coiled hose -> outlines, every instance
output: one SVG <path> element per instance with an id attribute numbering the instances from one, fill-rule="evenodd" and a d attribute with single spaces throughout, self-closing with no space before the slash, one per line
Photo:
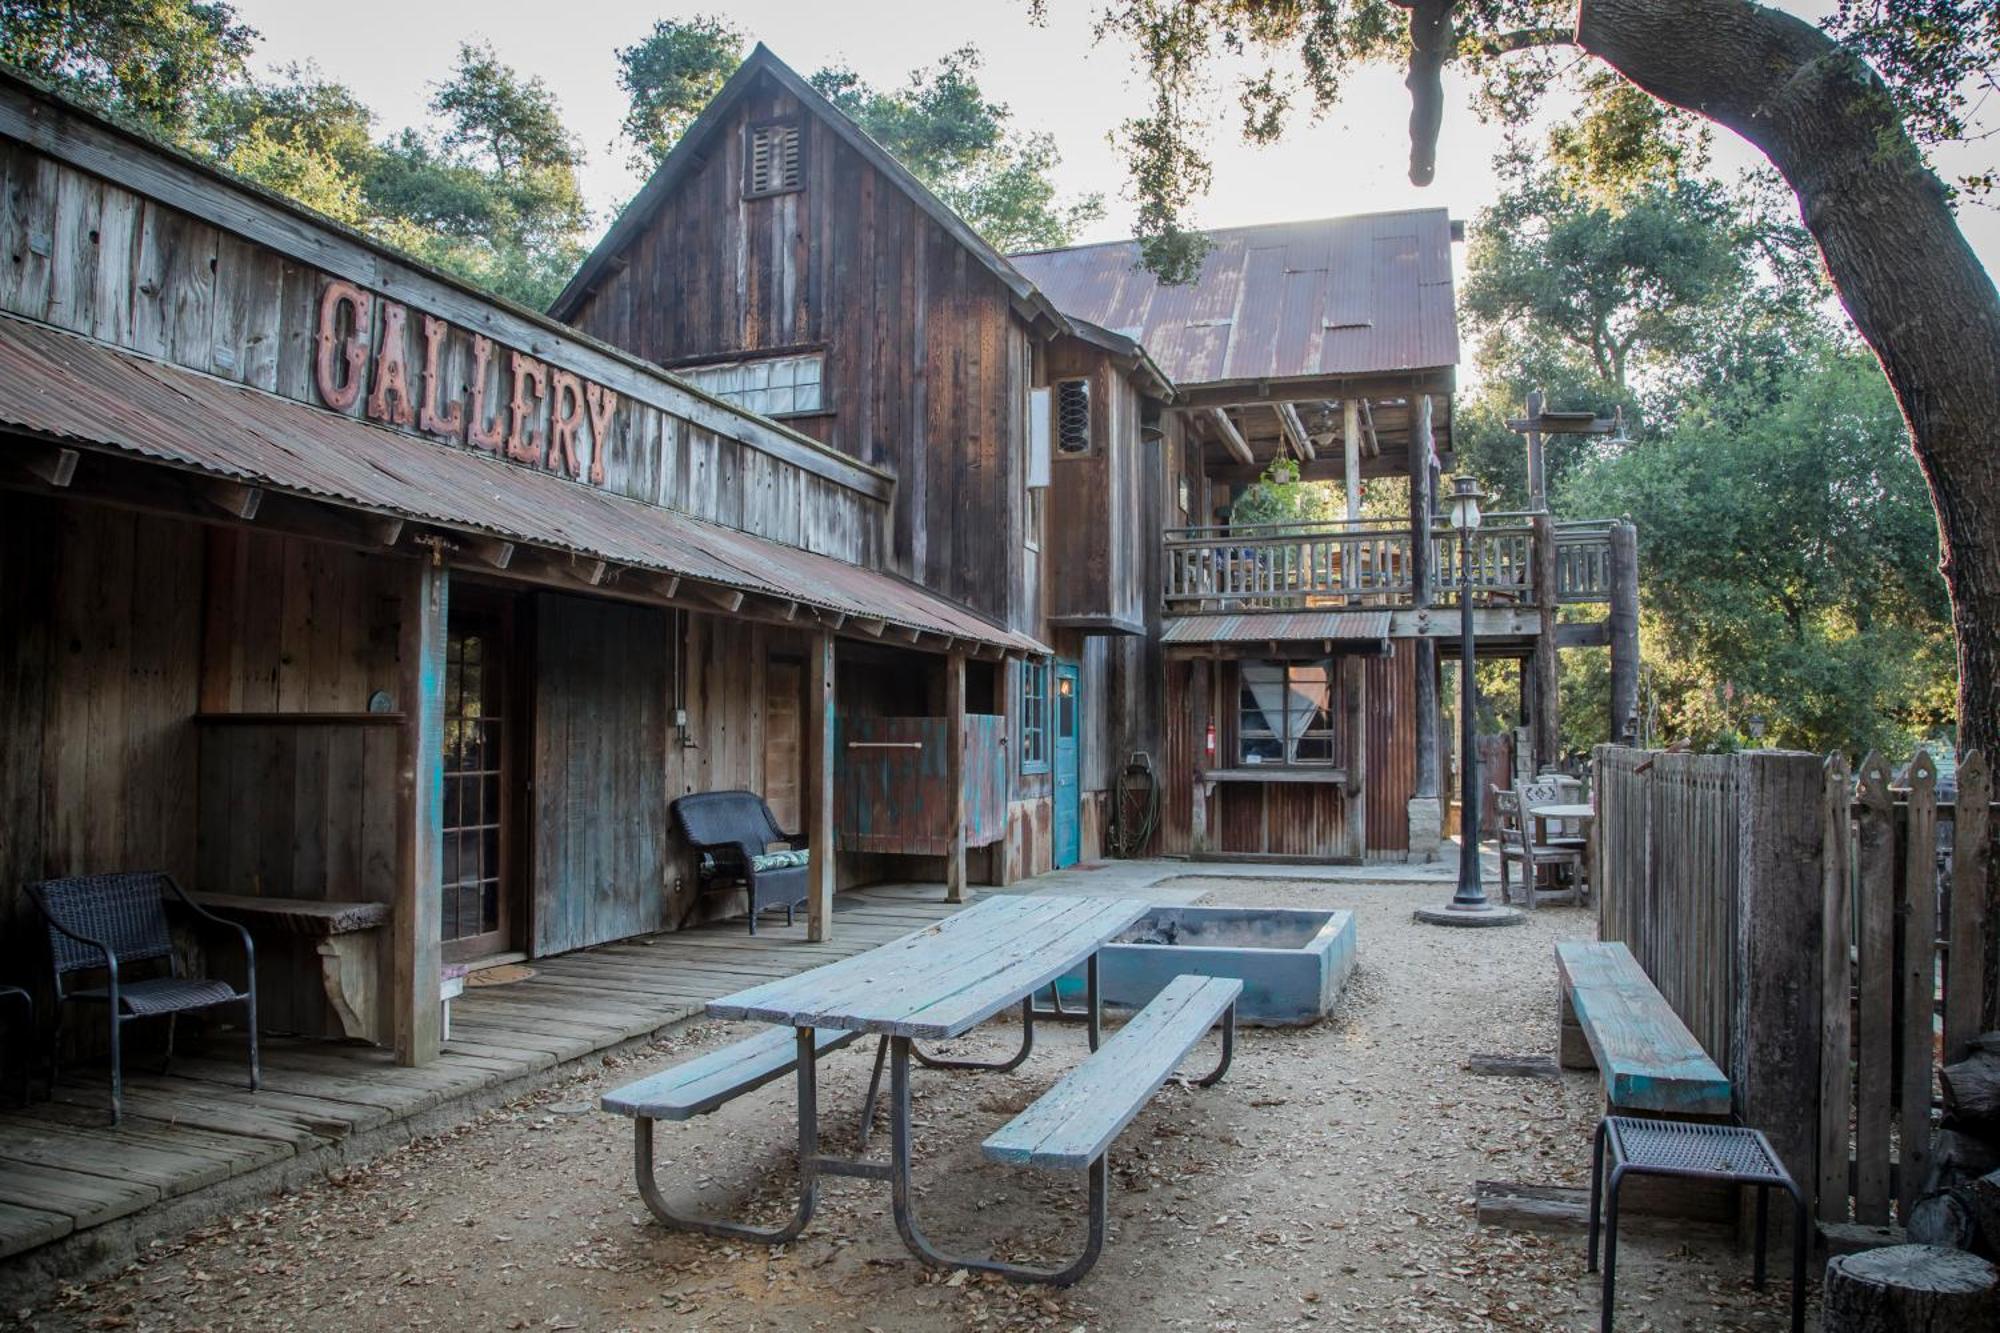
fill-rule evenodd
<path id="1" fill-rule="evenodd" d="M 1113 854 L 1123 860 L 1138 856 L 1150 840 L 1157 826 L 1159 810 L 1159 785 L 1149 756 L 1139 751 L 1119 774 L 1114 783 L 1114 824 L 1111 841 Z"/>

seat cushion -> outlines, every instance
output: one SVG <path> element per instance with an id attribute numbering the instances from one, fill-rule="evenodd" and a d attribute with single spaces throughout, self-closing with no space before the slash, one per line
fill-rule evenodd
<path id="1" fill-rule="evenodd" d="M 793 849 L 766 853 L 752 857 L 752 867 L 755 871 L 762 872 L 807 866 L 809 862 L 809 849 Z"/>
<path id="2" fill-rule="evenodd" d="M 201 1008 L 246 998 L 226 982 L 212 979 L 161 977 L 125 983 L 120 988 L 121 1012 L 130 1015 L 164 1014 Z M 71 997 L 103 1002 L 108 999 L 107 988 L 100 987 L 70 992 Z"/>

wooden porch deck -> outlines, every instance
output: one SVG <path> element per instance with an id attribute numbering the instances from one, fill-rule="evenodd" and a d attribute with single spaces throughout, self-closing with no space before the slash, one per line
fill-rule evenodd
<path id="1" fill-rule="evenodd" d="M 533 961 L 534 977 L 508 985 L 470 988 L 453 1004 L 451 1041 L 436 1064 L 400 1069 L 382 1049 L 275 1038 L 265 1043 L 263 1091 L 246 1090 L 240 1042 L 188 1053 L 165 1078 L 128 1064 L 123 1125 L 108 1128 L 103 1069 L 68 1069 L 54 1099 L 0 1114 L 0 1285 L 43 1247 L 120 1224 L 50 1267 L 68 1270 L 115 1257 L 154 1235 L 198 1223 L 211 1212 L 366 1158 L 513 1094 L 516 1085 L 563 1063 L 655 1032 L 699 1013 L 706 999 L 857 954 L 953 913 L 939 886 L 860 889 L 836 897 L 834 940 L 809 944 L 802 913 L 794 928 L 767 921 L 753 939 L 739 919 Z"/>

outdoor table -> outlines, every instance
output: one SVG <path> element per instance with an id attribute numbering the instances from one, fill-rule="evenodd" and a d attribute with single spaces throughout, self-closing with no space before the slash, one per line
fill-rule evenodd
<path id="1" fill-rule="evenodd" d="M 911 1251 L 929 1263 L 1045 1280 L 1049 1275 L 1017 1265 L 942 1255 L 925 1240 L 916 1223 L 911 1176 L 912 1134 L 909 1074 L 911 1059 L 935 1068 L 1007 1070 L 1020 1065 L 1032 1048 L 1034 1018 L 1058 1016 L 1060 1011 L 1037 1011 L 1033 995 L 1082 964 L 1086 972 L 1086 1010 L 1090 1046 L 1095 1051 L 1100 1033 L 1099 949 L 1150 910 L 1142 900 L 1038 896 L 992 896 L 954 916 L 863 954 L 707 1002 L 706 1011 L 717 1018 L 758 1020 L 797 1028 L 799 1202 L 790 1222 L 774 1229 L 704 1221 L 698 1230 L 779 1245 L 801 1234 L 813 1215 L 820 1175 L 843 1175 L 890 1182 L 897 1229 Z M 890 1070 L 891 1153 L 888 1163 L 822 1154 L 819 1149 L 816 1068 L 820 1029 L 877 1034 L 881 1039 L 863 1111 L 863 1152 L 886 1057 Z M 1017 1003 L 1021 1008 L 1023 1035 L 1019 1051 L 1006 1061 L 988 1063 L 937 1059 L 916 1050 L 916 1041 L 955 1038 Z M 641 1188 L 654 1189 L 649 1121 L 642 1121 L 638 1145 Z"/>
<path id="2" fill-rule="evenodd" d="M 1528 811 L 1529 815 L 1539 821 L 1542 832 L 1546 838 L 1548 821 L 1570 822 L 1574 821 L 1581 826 L 1578 832 L 1588 842 L 1590 838 L 1595 817 L 1594 807 L 1588 803 L 1550 804 L 1534 806 Z M 1583 872 L 1583 882 L 1588 883 L 1588 857 Z M 1578 901 L 1584 900 L 1579 892 Z"/>

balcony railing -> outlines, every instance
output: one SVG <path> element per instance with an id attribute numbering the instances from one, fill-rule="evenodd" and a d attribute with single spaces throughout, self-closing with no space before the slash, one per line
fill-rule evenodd
<path id="1" fill-rule="evenodd" d="M 1164 608 L 1168 614 L 1311 608 L 1406 608 L 1421 604 L 1413 576 L 1410 526 L 1402 520 L 1362 520 L 1351 522 L 1177 528 L 1166 532 Z M 1526 515 L 1497 514 L 1474 535 L 1469 581 L 1473 606 L 1524 606 L 1537 604 L 1534 524 Z M 1555 599 L 1560 603 L 1604 602 L 1610 597 L 1610 522 L 1555 523 Z M 1442 528 L 1432 532 L 1428 605 L 1459 606 L 1462 584 L 1467 583 L 1458 532 Z"/>

